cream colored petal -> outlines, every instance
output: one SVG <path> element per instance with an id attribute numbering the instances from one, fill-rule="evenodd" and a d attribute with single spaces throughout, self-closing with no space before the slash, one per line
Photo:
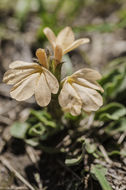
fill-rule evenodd
<path id="1" fill-rule="evenodd" d="M 74 73 L 72 75 L 73 78 L 83 78 L 90 81 L 90 80 L 95 81 L 93 80 L 98 80 L 102 78 L 101 74 L 97 71 L 92 69 L 86 68 L 82 69 L 81 69 Z"/>
<path id="2" fill-rule="evenodd" d="M 30 69 L 18 70 L 11 70 L 13 69 L 9 70 L 4 74 L 3 81 L 4 82 L 11 85 L 15 84 L 19 82 L 30 75 L 36 72 L 35 71 L 34 69 Z"/>
<path id="3" fill-rule="evenodd" d="M 43 68 L 46 79 L 51 92 L 54 94 L 58 94 L 57 93 L 59 89 L 59 85 L 58 81 L 54 75 L 49 71 L 47 69 Z"/>
<path id="4" fill-rule="evenodd" d="M 32 63 L 21 61 L 15 61 L 13 62 L 9 65 L 10 70 L 11 69 L 31 69 L 32 68 L 37 69 L 41 69 L 41 65 L 40 67 L 37 63 Z"/>
<path id="5" fill-rule="evenodd" d="M 48 62 L 46 53 L 44 49 L 39 48 L 39 49 L 36 50 L 36 55 L 38 59 L 40 64 L 46 68 L 48 68 Z"/>
<path id="6" fill-rule="evenodd" d="M 86 80 L 83 78 L 76 78 L 76 83 L 86 87 L 90 88 L 101 91 L 102 92 L 104 92 L 103 88 L 95 81 L 92 80 L 88 81 L 90 80 Z"/>
<path id="7" fill-rule="evenodd" d="M 82 107 L 80 102 L 77 102 L 76 100 L 76 105 L 74 101 L 70 102 L 65 108 L 64 106 L 62 110 L 65 112 L 67 112 L 74 116 L 80 115 L 81 113 L 81 107 Z"/>
<path id="8" fill-rule="evenodd" d="M 39 73 L 35 73 L 26 78 L 22 81 L 18 83 L 12 88 L 10 93 L 11 97 L 19 101 L 22 101 L 27 99 L 31 97 L 34 93 L 37 81 L 37 79 L 40 74 Z"/>
<path id="9" fill-rule="evenodd" d="M 56 42 L 56 37 L 52 30 L 48 27 L 46 27 L 46 29 L 45 27 L 43 31 L 44 33 L 51 44 L 54 50 Z"/>
<path id="10" fill-rule="evenodd" d="M 57 65 L 58 64 L 60 63 L 62 59 L 63 53 L 62 49 L 60 45 L 56 45 L 54 52 L 54 56 L 56 61 L 57 61 Z"/>
<path id="11" fill-rule="evenodd" d="M 73 43 L 75 38 L 74 39 L 74 34 L 71 28 L 70 27 L 66 27 L 62 30 L 61 30 L 57 37 L 56 42 L 56 44 L 61 45 L 63 50 L 65 49 Z"/>
<path id="12" fill-rule="evenodd" d="M 59 99 L 59 103 L 61 107 L 62 107 L 65 112 L 68 112 L 72 114 L 73 115 L 79 115 L 81 113 L 81 109 L 82 103 L 79 96 L 77 94 L 75 90 L 70 84 L 66 82 L 65 84 L 64 82 L 63 88 L 62 88 L 58 98 Z"/>
<path id="13" fill-rule="evenodd" d="M 70 46 L 66 46 L 63 50 L 64 50 L 63 53 L 64 54 L 69 53 L 67 52 L 71 51 L 81 45 L 87 43 L 89 43 L 90 40 L 87 38 L 82 38 L 84 39 L 79 39 L 70 44 L 68 45 Z"/>
<path id="14" fill-rule="evenodd" d="M 96 90 L 92 89 L 79 85 L 75 83 L 72 84 L 74 88 L 75 88 L 79 95 L 83 103 L 83 109 L 87 112 L 95 111 L 99 109 L 100 105 L 101 107 L 103 103 L 103 101 L 102 97 Z"/>
<path id="15" fill-rule="evenodd" d="M 36 86 L 35 93 L 35 97 L 38 104 L 43 107 L 48 105 L 51 99 L 51 90 L 50 90 L 48 85 L 44 74 L 42 73 L 40 76 Z"/>

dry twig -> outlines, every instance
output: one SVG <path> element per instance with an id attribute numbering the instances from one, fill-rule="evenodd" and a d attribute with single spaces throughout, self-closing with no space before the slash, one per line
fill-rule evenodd
<path id="1" fill-rule="evenodd" d="M 14 174 L 19 180 L 20 178 L 20 182 L 21 181 L 31 190 L 35 190 L 35 188 L 31 186 L 31 184 L 22 176 L 14 169 L 6 159 L 2 156 L 0 156 L 0 160 L 4 166 L 10 170 L 10 171 L 14 173 Z"/>
<path id="2" fill-rule="evenodd" d="M 111 159 L 109 158 L 105 149 L 101 144 L 99 147 L 99 148 L 101 151 L 107 163 L 112 164 L 113 163 Z"/>

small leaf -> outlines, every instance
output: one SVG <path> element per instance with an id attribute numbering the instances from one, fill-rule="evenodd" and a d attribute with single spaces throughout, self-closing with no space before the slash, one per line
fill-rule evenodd
<path id="1" fill-rule="evenodd" d="M 110 72 L 104 76 L 103 77 L 100 81 L 101 86 L 104 88 L 104 92 L 103 97 L 104 95 L 105 100 L 112 99 L 116 98 L 118 94 L 126 89 L 125 80 L 126 82 L 126 62 L 125 57 L 123 58 L 114 59 L 111 63 L 110 61 L 109 68 Z"/>
<path id="2" fill-rule="evenodd" d="M 126 115 L 126 108 L 121 104 L 114 102 L 116 103 L 112 103 L 108 104 L 97 111 L 95 117 L 96 120 L 106 121 L 113 120 L 117 120 L 123 116 Z"/>
<path id="3" fill-rule="evenodd" d="M 126 118 L 121 118 L 123 119 L 118 120 L 120 121 L 112 122 L 106 127 L 105 132 L 109 134 L 110 135 L 114 135 L 120 132 L 126 132 Z"/>
<path id="4" fill-rule="evenodd" d="M 91 170 L 91 174 L 95 176 L 95 177 L 99 182 L 103 190 L 112 190 L 112 189 L 105 176 L 107 172 L 107 171 L 108 170 L 100 165 L 92 165 Z"/>
<path id="5" fill-rule="evenodd" d="M 42 123 L 36 123 L 38 124 L 34 125 L 29 129 L 28 134 L 31 136 L 39 136 L 43 134 L 46 130 Z"/>
<path id="6" fill-rule="evenodd" d="M 31 138 L 29 139 L 25 139 L 25 142 L 30 145 L 35 147 L 35 146 L 39 145 L 39 139 L 37 138 Z"/>
<path id="7" fill-rule="evenodd" d="M 75 165 L 79 164 L 82 160 L 83 156 L 82 158 L 82 154 L 77 157 L 75 158 L 68 158 L 65 160 L 65 164 L 69 166 Z"/>
<path id="8" fill-rule="evenodd" d="M 106 97 L 108 96 L 110 96 L 108 97 L 112 99 L 116 97 L 120 88 L 121 84 L 122 84 L 125 77 L 125 73 L 121 73 L 119 74 L 114 76 L 112 81 L 108 82 L 104 87 L 105 93 L 106 93 Z"/>
<path id="9" fill-rule="evenodd" d="M 86 143 L 86 147 L 85 145 L 86 150 L 89 154 L 93 154 L 96 150 L 96 145 L 94 144 Z"/>
<path id="10" fill-rule="evenodd" d="M 69 113 L 65 113 L 65 117 L 64 115 L 65 119 L 72 121 L 74 121 L 79 120 L 80 116 L 74 116 Z"/>
<path id="11" fill-rule="evenodd" d="M 97 147 L 97 146 L 94 142 L 92 145 L 88 139 L 86 139 L 85 142 L 84 142 L 82 147 L 84 148 L 82 149 L 86 149 L 87 153 L 91 154 L 96 158 L 98 158 L 100 156 L 96 153 L 98 152 Z"/>
<path id="12" fill-rule="evenodd" d="M 25 122 L 24 123 L 16 122 L 11 126 L 11 127 L 10 131 L 12 136 L 20 139 L 24 139 L 26 135 L 26 133 L 29 127 L 29 124 Z"/>
<path id="13" fill-rule="evenodd" d="M 101 86 L 103 86 L 107 84 L 108 82 L 112 81 L 113 77 L 121 73 L 116 69 L 114 70 L 113 70 L 104 76 L 102 78 L 100 81 Z"/>
<path id="14" fill-rule="evenodd" d="M 39 111 L 31 110 L 31 114 L 34 116 L 45 125 L 52 128 L 56 128 L 56 123 L 55 122 L 51 120 L 52 119 L 50 115 L 46 113 L 44 112 L 46 111 Z M 50 121 L 49 119 L 50 118 Z"/>
<path id="15" fill-rule="evenodd" d="M 121 152 L 117 150 L 113 150 L 112 152 L 108 152 L 108 156 L 119 155 L 121 155 Z"/>

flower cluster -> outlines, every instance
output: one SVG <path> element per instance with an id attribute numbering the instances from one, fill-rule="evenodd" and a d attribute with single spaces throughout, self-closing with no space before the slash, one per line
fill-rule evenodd
<path id="1" fill-rule="evenodd" d="M 100 73 L 94 70 L 87 68 L 81 69 L 70 76 L 67 77 L 60 82 L 57 76 L 57 72 L 61 73 L 61 69 L 59 70 L 62 60 L 62 56 L 80 45 L 89 42 L 89 38 L 84 38 L 77 40 L 75 40 L 74 34 L 70 27 L 66 27 L 62 30 L 61 30 L 57 37 L 50 28 L 45 28 L 44 33 L 48 39 L 52 46 L 54 54 L 54 58 L 51 60 L 47 55 L 44 49 L 37 49 L 36 54 L 37 59 L 38 57 L 38 63 L 30 63 L 22 61 L 16 61 L 10 64 L 9 69 L 4 75 L 3 81 L 8 84 L 13 85 L 10 93 L 11 97 L 19 101 L 23 101 L 29 98 L 34 94 L 37 102 L 42 107 L 46 106 L 50 103 L 51 99 L 51 94 L 58 94 L 58 98 L 60 106 L 62 107 L 63 111 L 71 113 L 73 115 L 79 115 L 83 109 L 86 112 L 90 112 L 98 110 L 100 106 L 102 106 L 103 102 L 102 97 L 98 92 L 99 91 L 103 92 L 102 88 L 97 82 L 101 77 Z"/>

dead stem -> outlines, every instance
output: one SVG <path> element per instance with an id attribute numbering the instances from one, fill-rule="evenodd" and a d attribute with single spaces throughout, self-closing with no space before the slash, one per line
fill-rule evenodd
<path id="1" fill-rule="evenodd" d="M 15 187 L 6 187 L 6 188 L 4 187 L 0 187 L 0 190 L 29 190 L 27 188 L 23 186 L 24 187 L 17 187 L 13 186 Z"/>
<path id="2" fill-rule="evenodd" d="M 125 132 L 119 137 L 121 138 L 119 138 L 117 143 L 120 144 L 122 143 L 126 136 L 126 132 Z"/>
<path id="3" fill-rule="evenodd" d="M 99 148 L 101 151 L 107 163 L 112 164 L 112 160 L 109 158 L 105 149 L 101 144 L 99 147 Z"/>

